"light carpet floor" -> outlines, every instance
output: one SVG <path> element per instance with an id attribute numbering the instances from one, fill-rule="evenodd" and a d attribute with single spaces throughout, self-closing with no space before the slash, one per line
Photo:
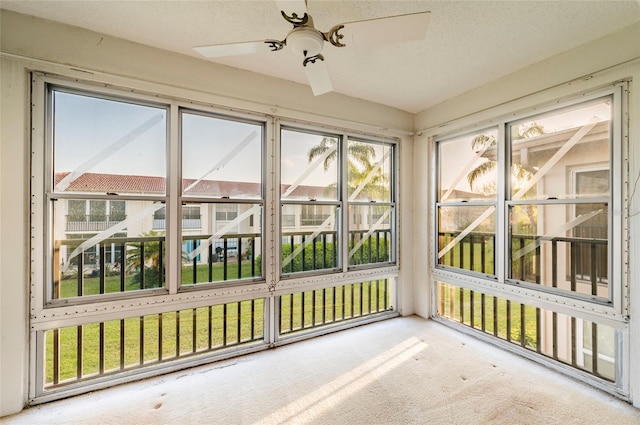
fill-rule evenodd
<path id="1" fill-rule="evenodd" d="M 640 411 L 622 401 L 523 358 L 516 356 L 434 322 L 416 317 L 393 319 L 249 355 L 30 408 L 17 415 L 0 419 L 3 424 L 376 424 L 640 424 Z"/>

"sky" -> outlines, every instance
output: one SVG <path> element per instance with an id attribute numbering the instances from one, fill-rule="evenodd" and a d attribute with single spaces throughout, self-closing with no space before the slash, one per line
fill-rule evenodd
<path id="1" fill-rule="evenodd" d="M 166 176 L 167 112 L 164 108 L 55 91 L 54 100 L 54 168 L 55 172 L 101 173 L 131 175 Z M 258 123 L 231 120 L 208 115 L 186 112 L 182 116 L 182 178 L 260 183 L 262 176 L 262 126 Z M 326 172 L 321 164 L 301 179 L 310 166 L 308 156 L 309 150 L 320 143 L 324 135 L 282 129 L 281 181 L 285 184 L 324 186 L 335 184 L 337 180 L 336 161 Z M 378 148 L 377 157 L 382 158 L 382 150 Z"/>
<path id="2" fill-rule="evenodd" d="M 69 172 L 86 167 L 87 163 L 98 162 L 85 172 L 159 176 L 165 175 L 166 151 L 165 147 L 166 133 L 166 113 L 165 109 L 130 104 L 60 92 L 56 92 L 54 100 L 55 125 L 54 132 L 54 164 L 55 172 Z M 151 122 L 155 118 L 158 122 L 114 152 L 110 148 L 143 124 Z"/>

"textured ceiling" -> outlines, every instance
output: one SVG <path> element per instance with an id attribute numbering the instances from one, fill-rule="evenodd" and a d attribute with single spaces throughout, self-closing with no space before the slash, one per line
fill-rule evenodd
<path id="1" fill-rule="evenodd" d="M 425 40 L 363 48 L 336 48 L 327 44 L 323 50 L 336 92 L 391 106 L 414 113 L 517 70 L 640 21 L 640 1 L 342 1 L 308 0 L 308 9 L 317 28 L 324 31 L 339 23 L 430 10 L 431 19 Z M 23 1 L 1 0 L 1 8 L 81 27 L 144 44 L 200 58 L 192 46 L 267 39 L 283 39 L 291 27 L 280 15 L 273 1 L 258 1 L 77 1 Z M 306 80 L 298 58 L 285 51 L 214 59 L 219 63 L 305 84 Z"/>

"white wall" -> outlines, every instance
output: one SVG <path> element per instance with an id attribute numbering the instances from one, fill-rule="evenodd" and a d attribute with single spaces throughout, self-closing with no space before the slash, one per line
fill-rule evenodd
<path id="1" fill-rule="evenodd" d="M 29 212 L 28 206 L 29 196 L 29 174 L 28 159 L 29 145 L 27 136 L 28 124 L 26 112 L 28 108 L 28 100 L 27 79 L 22 68 L 2 58 L 0 65 L 1 80 L 0 123 L 0 236 L 0 416 L 19 410 L 26 400 L 27 382 L 26 378 L 28 353 L 28 312 L 27 308 L 29 284 L 28 275 L 29 250 L 28 246 Z"/>
<path id="2" fill-rule="evenodd" d="M 632 401 L 640 408 L 640 198 L 640 95 L 636 94 L 640 72 L 640 24 L 636 24 L 611 35 L 545 60 L 437 105 L 416 115 L 415 127 L 418 132 L 414 145 L 414 196 L 416 200 L 413 235 L 431 235 L 429 224 L 424 218 L 429 216 L 430 212 L 427 195 L 430 191 L 431 175 L 431 137 L 458 128 L 463 128 L 475 125 L 486 126 L 494 119 L 567 96 L 574 96 L 582 92 L 605 86 L 622 79 L 632 78 L 629 109 L 630 125 L 628 163 L 629 169 L 630 191 L 637 185 L 636 192 L 629 202 L 629 283 L 631 287 L 630 312 L 630 346 L 627 353 L 630 364 L 629 384 Z M 414 293 L 426 301 L 430 295 L 429 265 L 426 261 L 414 261 Z M 425 302 L 417 302 L 416 313 L 427 318 L 432 314 L 431 305 Z M 426 246 L 425 238 L 415 238 L 413 252 L 421 252 L 433 244 Z"/>
<path id="3" fill-rule="evenodd" d="M 137 89 L 229 107 L 386 135 L 401 138 L 402 157 L 409 164 L 402 168 L 402 178 L 410 179 L 411 140 L 404 135 L 413 128 L 413 115 L 396 109 L 332 93 L 314 98 L 308 86 L 271 78 L 144 46 L 73 27 L 61 25 L 3 10 L 0 14 L 2 65 L 0 172 L 0 342 L 0 417 L 20 411 L 28 400 L 29 359 L 28 340 L 29 260 L 30 126 L 29 87 L 28 70 L 34 70 L 74 77 L 87 81 L 101 81 L 106 79 L 113 84 L 128 87 L 133 83 Z M 402 311 L 412 312 L 410 288 L 402 293 L 408 307 Z M 403 226 L 402 240 L 410 240 L 410 226 Z M 413 267 L 409 258 L 403 262 L 409 277 Z M 409 191 L 400 194 L 401 198 L 411 200 Z M 395 129 L 382 132 L 379 128 Z M 402 218 L 410 217 L 406 212 Z"/>

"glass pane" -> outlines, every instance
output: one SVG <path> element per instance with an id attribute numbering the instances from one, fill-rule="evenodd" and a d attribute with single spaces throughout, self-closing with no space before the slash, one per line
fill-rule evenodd
<path id="1" fill-rule="evenodd" d="M 294 204 L 283 206 L 282 216 L 289 215 L 293 211 L 293 226 L 283 227 L 281 241 L 282 265 L 282 273 L 287 274 L 308 271 L 327 269 L 333 269 L 339 267 L 337 228 L 338 222 L 338 207 L 333 205 L 308 205 Z M 315 212 L 312 216 L 307 215 L 303 225 L 303 210 Z"/>
<path id="2" fill-rule="evenodd" d="M 520 205 L 510 207 L 511 239 L 509 278 L 533 283 L 581 294 L 609 298 L 608 259 L 608 215 L 607 204 L 579 204 L 577 205 Z"/>
<path id="3" fill-rule="evenodd" d="M 112 192 L 116 193 L 133 192 L 140 194 L 165 194 L 166 158 L 166 110 L 159 108 L 118 101 L 54 91 L 53 96 L 54 100 L 53 113 L 54 191 L 58 192 L 103 193 Z"/>
<path id="4" fill-rule="evenodd" d="M 591 171 L 579 171 L 575 172 L 575 194 L 577 198 L 600 197 L 608 197 L 610 193 L 610 189 L 609 170 L 595 170 Z"/>
<path id="5" fill-rule="evenodd" d="M 292 205 L 283 205 L 281 213 L 281 226 L 284 231 L 288 231 L 295 227 L 301 225 L 296 223 L 297 220 L 300 220 L 300 214 L 296 214 L 296 206 Z"/>
<path id="6" fill-rule="evenodd" d="M 378 263 L 383 263 L 393 261 L 392 252 L 392 208 L 388 206 L 366 205 L 351 205 L 349 208 L 349 265 L 356 265 Z"/>
<path id="7" fill-rule="evenodd" d="M 164 267 L 166 260 L 164 226 L 151 228 L 156 212 L 162 209 L 164 204 L 160 202 L 68 199 L 60 199 L 51 203 L 53 211 L 52 292 L 52 299 L 62 299 L 93 295 L 133 291 L 156 288 L 164 286 Z"/>
<path id="8" fill-rule="evenodd" d="M 182 285 L 190 285 L 202 283 L 258 278 L 262 277 L 262 218 L 262 207 L 258 204 L 240 204 L 188 203 L 182 209 Z"/>
<path id="9" fill-rule="evenodd" d="M 610 167 L 610 147 L 611 143 L 610 122 L 612 112 L 610 99 L 607 98 L 598 103 L 580 107 L 537 118 L 531 121 L 510 125 L 511 143 L 511 187 L 512 199 L 557 199 L 572 198 L 580 194 L 584 196 L 608 196 L 609 189 L 607 171 Z M 595 166 L 602 170 L 598 173 L 577 173 L 578 181 L 567 178 L 567 169 L 576 169 Z"/>
<path id="10" fill-rule="evenodd" d="M 495 236 L 495 207 L 477 206 L 444 206 L 438 208 L 438 264 L 486 274 L 494 274 Z"/>
<path id="11" fill-rule="evenodd" d="M 282 199 L 319 200 L 338 200 L 338 161 L 339 155 L 338 138 L 324 135 L 306 133 L 283 129 L 281 135 L 281 191 Z"/>
<path id="12" fill-rule="evenodd" d="M 497 191 L 497 128 L 448 140 L 438 143 L 439 155 L 439 189 L 438 194 L 440 202 L 451 201 L 476 200 L 495 200 Z"/>
<path id="13" fill-rule="evenodd" d="M 263 130 L 261 125 L 182 112 L 182 180 L 183 194 L 191 196 L 207 196 L 237 198 L 261 198 L 262 164 L 262 138 Z"/>
<path id="14" fill-rule="evenodd" d="M 347 145 L 348 153 L 348 195 L 350 201 L 370 201 L 391 202 L 392 150 L 392 146 L 349 140 Z"/>
<path id="15" fill-rule="evenodd" d="M 594 374 L 598 375 L 615 382 L 615 330 L 611 327 L 586 321 L 582 321 L 582 353 L 581 366 Z M 597 358 L 596 364 L 594 366 L 594 345 L 593 347 L 594 336 L 598 346 L 595 347 Z"/>

